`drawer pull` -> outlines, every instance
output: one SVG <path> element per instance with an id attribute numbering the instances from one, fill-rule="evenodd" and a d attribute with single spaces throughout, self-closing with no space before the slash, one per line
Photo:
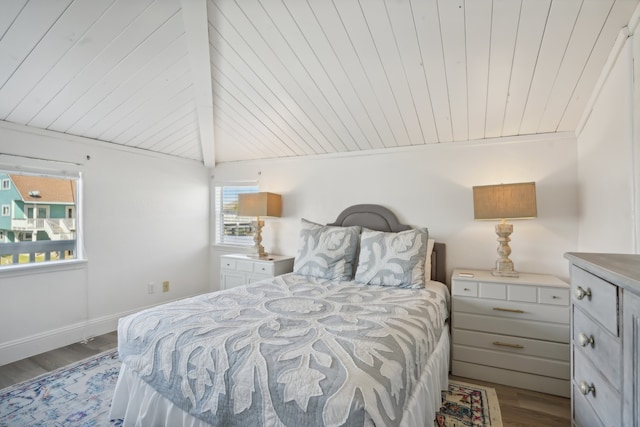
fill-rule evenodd
<path id="1" fill-rule="evenodd" d="M 519 349 L 523 349 L 525 347 L 523 346 L 518 344 L 514 344 L 499 342 L 500 341 L 495 341 L 491 344 L 498 346 L 501 346 Z"/>
<path id="2" fill-rule="evenodd" d="M 559 299 L 562 297 L 559 297 L 555 295 L 554 296 L 553 294 L 552 299 Z"/>
<path id="3" fill-rule="evenodd" d="M 575 291 L 575 295 L 578 300 L 581 300 L 586 296 L 590 301 L 592 296 L 590 288 L 589 288 L 585 291 L 582 287 L 578 286 Z"/>
<path id="4" fill-rule="evenodd" d="M 465 288 L 462 290 L 466 291 L 470 291 L 470 289 L 469 288 Z"/>
<path id="5" fill-rule="evenodd" d="M 516 309 L 511 309 L 498 307 L 494 307 L 493 310 L 496 311 L 500 311 L 514 313 L 526 313 L 522 310 Z"/>
<path id="6" fill-rule="evenodd" d="M 587 382 L 583 381 L 581 381 L 579 385 L 580 390 L 582 394 L 586 396 L 590 393 L 592 393 L 595 398 L 596 389 L 595 391 L 595 387 L 592 383 L 590 386 Z"/>
<path id="7" fill-rule="evenodd" d="M 589 338 L 586 334 L 582 333 L 581 332 L 578 336 L 578 339 L 579 343 L 582 347 L 586 347 L 587 345 L 591 345 L 591 347 L 594 347 L 594 340 L 593 336 L 589 336 Z"/>

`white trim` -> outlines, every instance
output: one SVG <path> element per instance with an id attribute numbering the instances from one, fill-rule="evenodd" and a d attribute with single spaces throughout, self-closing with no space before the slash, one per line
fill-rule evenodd
<path id="1" fill-rule="evenodd" d="M 264 159 L 256 159 L 231 161 L 218 163 L 217 166 L 225 164 L 243 164 L 247 165 L 296 161 L 302 158 L 307 159 L 323 159 L 344 158 L 374 156 L 385 155 L 393 153 L 408 152 L 422 152 L 443 147 L 459 146 L 492 145 L 500 145 L 533 142 L 555 141 L 565 139 L 575 140 L 576 136 L 575 132 L 555 132 L 549 133 L 524 135 L 471 140 L 449 142 L 433 143 L 407 146 L 384 148 L 368 150 L 360 150 L 348 152 L 340 152 L 300 156 L 280 157 Z M 216 185 L 220 185 L 216 181 Z"/>
<path id="2" fill-rule="evenodd" d="M 194 91 L 196 98 L 196 109 L 198 120 L 200 142 L 204 166 L 211 168 L 215 167 L 215 137 L 214 128 L 213 95 L 211 79 L 211 68 L 208 27 L 207 0 L 182 0 L 182 14 L 187 41 L 188 53 L 194 85 Z"/>
<path id="3" fill-rule="evenodd" d="M 620 30 L 612 48 L 599 76 L 581 117 L 576 127 L 575 134 L 580 136 L 590 117 L 594 107 L 609 76 L 617 61 L 619 56 L 622 51 L 627 40 L 630 36 L 629 28 L 625 26 Z"/>
<path id="4" fill-rule="evenodd" d="M 0 120 L 0 129 L 60 140 L 66 142 L 79 143 L 84 145 L 75 152 L 84 151 L 89 151 L 91 146 L 109 150 L 118 151 L 149 157 L 169 159 L 183 162 L 191 164 L 195 163 L 202 165 L 200 161 L 185 158 L 105 141 L 26 126 Z M 20 146 L 16 146 L 12 152 L 7 148 L 2 147 L 4 151 L 0 156 L 0 167 L 7 165 L 19 171 L 24 170 L 22 163 L 35 163 L 37 168 L 43 161 L 45 170 L 52 171 L 51 162 L 64 164 L 65 169 L 57 173 L 63 173 L 72 170 L 78 170 L 90 161 L 90 155 L 86 154 L 79 154 L 78 157 L 71 159 L 54 159 L 56 158 L 42 159 L 35 158 L 24 154 L 23 150 L 19 150 Z M 19 163 L 15 162 L 19 159 Z"/>
<path id="5" fill-rule="evenodd" d="M 71 260 L 65 260 L 46 262 L 29 263 L 23 264 L 7 265 L 0 268 L 0 278 L 3 278 L 25 276 L 39 274 L 48 274 L 53 272 L 73 270 L 83 268 L 89 261 L 85 259 L 73 259 Z M 78 243 L 75 244 L 78 248 Z"/>
<path id="6" fill-rule="evenodd" d="M 96 318 L 29 336 L 0 344 L 0 365 L 6 364 L 74 343 L 86 340 L 87 338 L 96 336 L 111 332 L 117 329 L 118 320 L 123 317 L 143 310 L 149 308 L 169 302 L 189 298 L 199 294 L 194 294 L 162 302 L 144 307 L 134 309 Z"/>

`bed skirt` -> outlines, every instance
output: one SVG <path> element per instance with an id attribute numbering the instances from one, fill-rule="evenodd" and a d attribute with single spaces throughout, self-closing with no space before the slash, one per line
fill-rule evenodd
<path id="1" fill-rule="evenodd" d="M 200 427 L 210 426 L 209 424 L 189 414 L 155 391 L 123 363 L 120 372 L 115 389 L 110 412 L 110 419 L 123 419 L 123 427 L 169 426 Z M 439 341 L 422 374 L 420 381 L 409 400 L 400 425 L 415 427 L 432 427 L 436 412 L 441 406 L 441 390 L 448 389 L 448 381 L 450 346 L 449 327 L 445 325 Z"/>

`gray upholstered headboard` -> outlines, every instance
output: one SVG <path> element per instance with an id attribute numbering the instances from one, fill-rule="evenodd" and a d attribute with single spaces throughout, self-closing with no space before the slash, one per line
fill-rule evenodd
<path id="1" fill-rule="evenodd" d="M 335 226 L 348 226 L 357 225 L 378 231 L 395 232 L 411 229 L 413 227 L 399 223 L 394 213 L 384 206 L 372 204 L 359 204 L 347 208 L 340 213 L 335 222 L 328 224 Z M 436 242 L 434 248 L 432 255 L 432 267 L 431 278 L 442 283 L 446 283 L 446 265 L 445 244 Z"/>

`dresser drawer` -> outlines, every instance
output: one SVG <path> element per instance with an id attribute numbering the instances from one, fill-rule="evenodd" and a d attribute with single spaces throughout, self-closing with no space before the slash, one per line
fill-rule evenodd
<path id="1" fill-rule="evenodd" d="M 478 293 L 480 298 L 494 299 L 505 300 L 507 295 L 507 285 L 503 284 L 495 283 L 480 283 Z"/>
<path id="2" fill-rule="evenodd" d="M 563 343 L 570 343 L 570 330 L 568 324 L 554 323 L 549 323 L 525 320 L 513 319 L 505 322 L 505 318 L 465 313 L 453 312 L 453 327 L 463 329 L 523 337 Z"/>
<path id="3" fill-rule="evenodd" d="M 580 307 L 583 311 L 588 313 L 596 320 L 612 333 L 617 336 L 619 334 L 618 321 L 618 288 L 594 275 L 585 271 L 578 267 L 572 265 L 571 270 L 571 279 L 572 300 L 575 306 Z"/>
<path id="4" fill-rule="evenodd" d="M 513 354 L 515 353 L 458 345 L 454 344 L 452 348 L 454 360 L 488 366 L 560 379 L 570 380 L 570 363 L 567 361 L 561 361 L 532 356 Z"/>
<path id="5" fill-rule="evenodd" d="M 574 387 L 578 388 L 573 396 L 582 395 L 589 404 L 600 419 L 604 421 L 606 425 L 617 426 L 621 426 L 622 419 L 621 418 L 622 408 L 620 395 L 588 360 L 580 351 L 574 351 Z M 584 394 L 580 391 L 581 384 L 594 387 L 595 391 Z"/>
<path id="6" fill-rule="evenodd" d="M 535 303 L 537 302 L 537 287 L 531 286 L 509 285 L 507 291 L 508 293 L 507 298 L 508 300 L 515 301 Z"/>
<path id="7" fill-rule="evenodd" d="M 482 332 L 456 329 L 453 335 L 453 343 L 466 346 L 476 347 L 503 352 L 524 355 L 548 358 L 567 362 L 567 373 L 570 359 L 570 348 L 568 343 L 562 343 L 536 340 L 527 338 Z"/>
<path id="8" fill-rule="evenodd" d="M 221 258 L 221 269 L 236 270 L 236 260 L 224 258 Z"/>
<path id="9" fill-rule="evenodd" d="M 266 275 L 270 277 L 274 275 L 274 263 L 255 262 L 253 272 L 257 274 L 259 274 Z"/>
<path id="10" fill-rule="evenodd" d="M 605 427 L 601 422 L 587 401 L 584 395 L 582 394 L 577 386 L 573 386 L 573 419 L 575 423 L 574 425 L 581 427 Z"/>
<path id="11" fill-rule="evenodd" d="M 461 296 L 478 297 L 478 282 L 458 281 L 453 281 L 452 288 L 452 295 Z"/>
<path id="12" fill-rule="evenodd" d="M 613 386 L 619 389 L 622 385 L 622 361 L 621 359 L 622 351 L 620 339 L 604 329 L 595 322 L 586 314 L 581 311 L 578 307 L 574 307 L 573 320 L 573 343 L 576 348 L 575 352 L 582 351 L 583 355 L 589 359 L 595 367 L 601 370 L 604 376 L 610 380 Z"/>
<path id="13" fill-rule="evenodd" d="M 254 265 L 254 261 L 248 260 L 237 260 L 236 263 L 236 270 L 246 272 L 253 272 Z"/>
<path id="14" fill-rule="evenodd" d="M 548 305 L 525 303 L 513 301 L 506 301 L 470 298 L 456 298 L 454 302 L 453 310 L 459 312 L 471 313 L 504 318 L 532 320 L 547 322 L 569 324 L 569 311 L 568 307 L 560 307 Z"/>
<path id="15" fill-rule="evenodd" d="M 570 302 L 569 294 L 569 290 L 565 289 L 549 288 L 541 288 L 538 290 L 539 294 L 539 302 L 542 304 L 547 304 L 563 306 L 568 306 Z"/>

